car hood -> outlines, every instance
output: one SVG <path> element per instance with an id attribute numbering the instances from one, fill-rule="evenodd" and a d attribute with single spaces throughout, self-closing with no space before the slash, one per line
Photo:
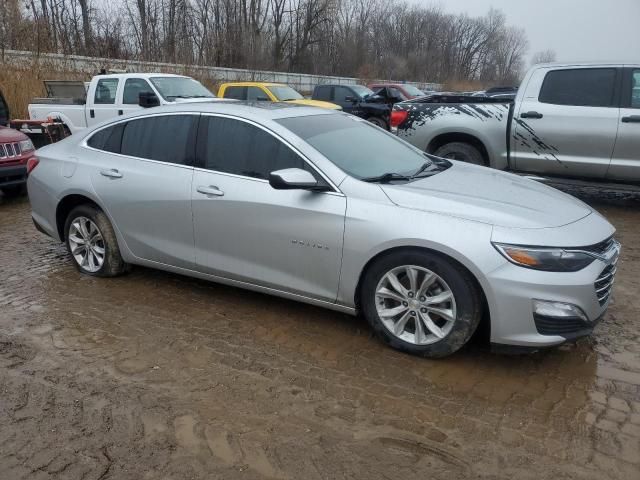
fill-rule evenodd
<path id="1" fill-rule="evenodd" d="M 289 103 L 308 106 L 312 106 L 321 108 L 337 110 L 341 110 L 343 108 L 338 105 L 333 103 L 323 101 L 307 99 L 300 99 L 296 100 L 289 100 L 284 103 Z"/>
<path id="2" fill-rule="evenodd" d="M 4 143 L 17 142 L 22 141 L 28 139 L 26 135 L 14 129 L 9 128 L 0 126 L 0 143 Z"/>
<path id="3" fill-rule="evenodd" d="M 517 228 L 541 228 L 556 227 L 575 222 L 591 214 L 592 210 L 584 203 L 555 189 L 533 180 L 487 168 L 470 165 L 452 161 L 452 166 L 446 170 L 431 177 L 406 184 L 398 185 L 385 184 L 381 186 L 391 201 L 402 207 L 444 214 L 504 227 Z"/>

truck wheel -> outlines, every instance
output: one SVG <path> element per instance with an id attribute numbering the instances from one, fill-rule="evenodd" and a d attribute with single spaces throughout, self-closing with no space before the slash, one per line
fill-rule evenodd
<path id="1" fill-rule="evenodd" d="M 440 147 L 432 154 L 438 157 L 461 161 L 477 165 L 488 166 L 481 152 L 474 146 L 468 143 L 458 142 L 451 142 Z"/>
<path id="2" fill-rule="evenodd" d="M 482 314 L 482 304 L 479 290 L 472 278 L 463 268 L 442 256 L 418 250 L 406 250 L 388 255 L 376 262 L 366 273 L 361 289 L 361 304 L 364 315 L 376 334 L 391 347 L 411 354 L 434 358 L 443 357 L 454 353 L 467 343 L 479 325 Z"/>
<path id="3" fill-rule="evenodd" d="M 12 198 L 16 197 L 20 195 L 24 192 L 24 186 L 22 185 L 18 185 L 16 186 L 12 186 L 4 187 L 0 188 L 0 191 L 2 191 L 3 195 L 8 198 Z"/>
<path id="4" fill-rule="evenodd" d="M 125 273 L 127 266 L 121 256 L 113 228 L 106 215 L 99 209 L 90 205 L 80 205 L 72 210 L 65 223 L 65 237 L 67 248 L 77 269 L 82 273 L 89 275 L 101 277 L 113 277 Z"/>
<path id="5" fill-rule="evenodd" d="M 371 117 L 367 118 L 367 121 L 383 129 L 387 130 L 389 129 L 386 121 L 378 117 Z"/>

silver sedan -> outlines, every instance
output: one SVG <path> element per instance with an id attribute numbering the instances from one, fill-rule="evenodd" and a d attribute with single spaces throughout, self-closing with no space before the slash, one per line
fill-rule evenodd
<path id="1" fill-rule="evenodd" d="M 610 223 L 585 204 L 552 188 L 506 173 L 429 156 L 392 135 L 353 116 L 332 111 L 280 104 L 258 105 L 218 102 L 155 108 L 136 115 L 119 118 L 38 151 L 38 160 L 29 164 L 28 189 L 36 228 L 66 244 L 75 265 L 83 274 L 108 277 L 125 273 L 129 265 L 142 265 L 255 290 L 354 314 L 361 312 L 381 339 L 401 351 L 432 357 L 449 355 L 464 346 L 484 321 L 492 343 L 512 348 L 554 346 L 590 333 L 609 305 L 619 249 Z"/>

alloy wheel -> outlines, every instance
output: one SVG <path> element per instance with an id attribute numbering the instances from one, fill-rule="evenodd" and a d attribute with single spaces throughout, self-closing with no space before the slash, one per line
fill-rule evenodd
<path id="1" fill-rule="evenodd" d="M 412 265 L 407 265 L 394 268 L 385 274 L 378 283 L 375 294 L 375 302 L 378 315 L 385 327 L 396 337 L 411 344 L 420 345 L 427 345 L 435 343 L 448 335 L 456 320 L 456 305 L 455 298 L 451 289 L 439 275 L 423 267 Z"/>
<path id="2" fill-rule="evenodd" d="M 78 265 L 84 270 L 91 273 L 95 273 L 101 269 L 104 263 L 105 257 L 105 245 L 103 237 L 100 231 L 95 223 L 87 217 L 79 216 L 74 219 L 71 224 L 69 229 L 68 236 L 69 245 L 71 253 Z"/>

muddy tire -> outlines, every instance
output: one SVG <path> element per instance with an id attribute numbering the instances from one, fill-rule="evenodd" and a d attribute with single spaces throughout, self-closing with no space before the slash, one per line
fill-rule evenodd
<path id="1" fill-rule="evenodd" d="M 24 193 L 25 189 L 24 190 L 24 185 L 19 185 L 15 186 L 11 186 L 5 187 L 0 188 L 0 190 L 5 197 L 8 198 L 14 198 Z"/>
<path id="2" fill-rule="evenodd" d="M 389 128 L 386 121 L 383 119 L 379 117 L 370 117 L 366 119 L 368 120 L 367 121 L 385 130 L 389 130 Z"/>
<path id="3" fill-rule="evenodd" d="M 101 277 L 112 277 L 120 275 L 127 271 L 127 264 L 122 260 L 114 230 L 107 216 L 97 207 L 90 205 L 80 205 L 72 210 L 68 216 L 64 226 L 65 241 L 70 256 L 77 269 L 82 273 L 89 275 Z"/>
<path id="4" fill-rule="evenodd" d="M 449 159 L 462 161 L 468 163 L 483 166 L 487 166 L 487 163 L 479 149 L 469 143 L 459 142 L 451 142 L 440 147 L 432 154 L 436 156 Z"/>
<path id="5" fill-rule="evenodd" d="M 361 305 L 363 314 L 378 337 L 393 348 L 411 354 L 433 358 L 443 357 L 452 354 L 464 346 L 476 331 L 482 317 L 482 302 L 479 290 L 470 274 L 460 266 L 443 256 L 419 250 L 407 250 L 386 255 L 374 263 L 367 271 L 361 287 Z"/>

